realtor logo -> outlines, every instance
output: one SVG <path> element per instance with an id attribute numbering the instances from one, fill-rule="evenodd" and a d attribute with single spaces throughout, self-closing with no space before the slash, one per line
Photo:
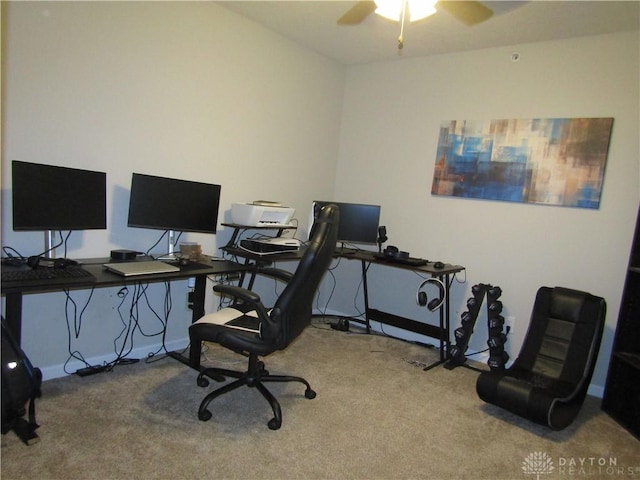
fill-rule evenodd
<path id="1" fill-rule="evenodd" d="M 550 456 L 543 452 L 532 452 L 524 459 L 522 468 L 525 474 L 536 474 L 536 480 L 540 480 L 540 475 L 552 474 L 551 473 L 554 469 L 552 460 Z"/>

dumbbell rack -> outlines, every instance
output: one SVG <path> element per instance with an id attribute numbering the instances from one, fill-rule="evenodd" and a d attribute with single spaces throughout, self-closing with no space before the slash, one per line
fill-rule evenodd
<path id="1" fill-rule="evenodd" d="M 443 365 L 448 369 L 453 369 L 459 366 L 473 367 L 466 365 L 468 344 L 474 329 L 483 301 L 486 295 L 487 319 L 489 355 L 487 363 L 491 370 L 504 370 L 509 357 L 504 348 L 508 336 L 503 332 L 505 320 L 501 314 L 503 306 L 499 298 L 503 292 L 500 287 L 487 284 L 477 284 L 472 287 L 472 296 L 467 301 L 467 310 L 461 314 L 461 326 L 454 331 L 456 343 L 451 347 L 448 361 Z"/>

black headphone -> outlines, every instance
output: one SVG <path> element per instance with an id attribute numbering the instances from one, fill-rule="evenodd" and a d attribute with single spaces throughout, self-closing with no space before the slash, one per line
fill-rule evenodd
<path id="1" fill-rule="evenodd" d="M 416 301 L 419 306 L 426 306 L 431 311 L 438 310 L 444 304 L 446 296 L 446 289 L 444 283 L 439 279 L 435 277 L 430 277 L 423 281 L 419 286 L 416 292 Z M 438 287 L 438 297 L 429 300 L 426 292 L 422 291 L 423 288 L 431 283 Z"/>
<path id="2" fill-rule="evenodd" d="M 409 259 L 409 253 L 405 251 L 400 251 L 397 246 L 389 245 L 384 249 L 383 253 L 386 258 L 393 259 Z"/>

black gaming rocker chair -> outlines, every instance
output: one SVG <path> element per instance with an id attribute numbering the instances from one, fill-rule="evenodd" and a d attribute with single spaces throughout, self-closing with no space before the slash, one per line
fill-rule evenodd
<path id="1" fill-rule="evenodd" d="M 511 366 L 505 370 L 484 372 L 477 377 L 476 391 L 483 401 L 496 405 L 527 419 L 555 430 L 562 430 L 574 421 L 584 401 L 595 365 L 604 326 L 606 310 L 605 300 L 581 291 L 558 287 L 540 287 L 533 308 L 530 324 L 519 355 Z"/>
<path id="2" fill-rule="evenodd" d="M 306 386 L 305 397 L 309 399 L 315 398 L 316 394 L 305 379 L 300 377 L 272 375 L 266 370 L 263 362 L 258 359 L 276 351 L 286 349 L 291 342 L 298 337 L 311 322 L 313 298 L 323 276 L 328 268 L 336 248 L 339 211 L 335 205 L 326 205 L 320 212 L 314 224 L 307 247 L 294 273 L 274 268 L 259 268 L 256 272 L 288 283 L 270 311 L 265 307 L 256 293 L 240 287 L 227 285 L 216 285 L 213 290 L 235 298 L 232 306 L 204 316 L 189 327 L 191 345 L 190 365 L 200 371 L 197 382 L 199 386 L 207 386 L 209 382 L 205 376 L 222 382 L 227 376 L 238 379 L 209 393 L 200 404 L 198 418 L 203 421 L 209 420 L 212 415 L 207 409 L 208 404 L 217 397 L 244 385 L 256 388 L 271 405 L 274 416 L 267 424 L 272 431 L 281 428 L 282 416 L 279 403 L 263 384 L 267 382 L 299 382 Z M 201 341 L 219 344 L 235 352 L 248 356 L 248 367 L 245 372 L 200 367 Z"/>

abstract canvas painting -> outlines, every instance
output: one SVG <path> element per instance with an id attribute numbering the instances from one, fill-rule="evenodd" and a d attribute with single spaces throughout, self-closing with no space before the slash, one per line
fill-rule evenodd
<path id="1" fill-rule="evenodd" d="M 432 191 L 432 195 L 440 195 L 563 206 L 595 209 L 599 208 L 613 118 L 556 118 L 552 119 L 516 119 L 481 121 L 456 120 L 444 122 L 440 129 Z"/>

